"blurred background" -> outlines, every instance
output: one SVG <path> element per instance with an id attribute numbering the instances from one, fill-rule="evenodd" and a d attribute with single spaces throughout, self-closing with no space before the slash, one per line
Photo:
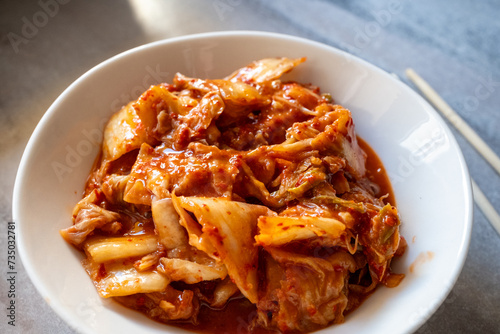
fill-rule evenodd
<path id="1" fill-rule="evenodd" d="M 126 1 L 68 0 L 12 1 L 0 0 L 0 219 L 0 247 L 3 258 L 7 248 L 7 222 L 12 220 L 12 192 L 17 168 L 25 146 L 37 123 L 51 104 L 65 88 L 85 72 L 106 59 L 134 47 L 158 40 L 195 33 L 231 30 L 254 30 L 284 33 L 307 38 L 333 46 L 355 55 L 397 76 L 411 87 L 404 74 L 406 67 L 414 68 L 496 152 L 500 155 L 500 1 L 484 1 L 462 0 L 453 1 L 367 0 L 363 1 L 295 0 L 266 1 L 262 0 L 130 0 Z M 457 283 L 443 304 L 418 333 L 500 333 L 500 237 L 490 225 L 480 210 L 475 207 L 474 222 L 469 254 Z M 37 293 L 17 257 L 17 314 L 15 327 L 8 326 L 3 311 L 0 323 L 0 333 L 74 333 Z M 500 177 L 457 131 L 452 129 L 465 155 L 471 174 L 495 207 L 500 208 Z M 6 259 L 0 260 L 0 305 L 3 310 L 7 307 Z"/>

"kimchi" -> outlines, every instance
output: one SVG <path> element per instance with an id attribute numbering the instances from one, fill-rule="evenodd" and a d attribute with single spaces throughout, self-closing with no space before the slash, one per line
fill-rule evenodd
<path id="1" fill-rule="evenodd" d="M 220 332 L 221 328 L 229 331 L 269 333 L 308 332 L 340 322 L 380 285 L 395 287 L 404 276 L 391 272 L 391 260 L 403 253 L 406 244 L 399 232 L 400 219 L 383 166 L 369 146 L 357 137 L 351 111 L 333 102 L 332 97 L 311 84 L 285 80 L 283 76 L 306 59 L 270 58 L 253 62 L 222 79 L 202 79 L 176 74 L 172 82 L 153 86 L 112 116 L 105 129 L 102 148 L 86 183 L 83 198 L 73 209 L 73 225 L 60 231 L 64 239 L 85 253 L 83 264 L 101 298 L 111 298 L 156 320 L 197 331 Z"/>

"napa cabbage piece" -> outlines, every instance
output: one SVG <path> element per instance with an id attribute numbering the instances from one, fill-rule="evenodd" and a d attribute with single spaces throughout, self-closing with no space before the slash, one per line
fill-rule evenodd
<path id="1" fill-rule="evenodd" d="M 290 164 L 290 167 L 283 169 L 280 175 L 280 184 L 279 189 L 272 193 L 271 197 L 281 205 L 296 199 L 302 198 L 305 193 L 319 184 L 326 182 L 327 178 L 326 169 L 321 159 L 317 157 L 308 157 L 299 162 Z"/>
<path id="2" fill-rule="evenodd" d="M 137 100 L 133 103 L 133 107 L 143 124 L 148 137 L 158 142 L 166 143 L 171 147 L 177 149 L 184 149 L 191 141 L 200 140 L 206 140 L 210 143 L 214 143 L 218 138 L 220 134 L 218 129 L 213 124 L 213 120 L 216 120 L 225 108 L 225 103 L 218 91 L 207 91 L 202 98 L 198 100 L 188 95 L 182 95 L 170 92 L 168 86 L 164 84 L 152 86 Z"/>
<path id="3" fill-rule="evenodd" d="M 161 258 L 166 255 L 166 250 L 163 245 L 159 243 L 157 248 L 155 251 L 144 256 L 139 260 L 138 260 L 134 263 L 134 267 L 139 271 L 145 271 L 150 270 L 156 268 Z"/>
<path id="4" fill-rule="evenodd" d="M 344 233 L 346 226 L 338 220 L 333 218 L 313 217 L 294 217 L 272 216 L 261 216 L 258 221 L 259 234 L 255 236 L 256 242 L 263 247 L 280 246 L 295 241 L 305 240 L 315 238 L 327 239 L 333 241 L 340 238 Z"/>
<path id="5" fill-rule="evenodd" d="M 119 302 L 130 308 L 139 310 L 146 313 L 149 317 L 158 321 L 165 322 L 173 320 L 188 320 L 197 324 L 197 317 L 200 306 L 199 301 L 193 291 L 187 289 L 180 291 L 168 285 L 164 291 L 140 294 L 132 296 L 116 297 Z"/>
<path id="6" fill-rule="evenodd" d="M 179 150 L 185 148 L 191 141 L 200 140 L 207 140 L 210 144 L 215 143 L 220 135 L 220 133 L 213 123 L 225 109 L 225 103 L 223 98 L 218 90 L 207 90 L 201 99 L 197 100 L 188 95 L 181 95 L 170 92 L 167 86 L 161 84 L 159 85 L 150 87 L 133 105 L 136 112 L 145 127 L 145 131 L 150 137 L 162 142 L 167 143 L 172 147 Z"/>
<path id="7" fill-rule="evenodd" d="M 154 148 L 146 144 L 142 145 L 135 163 L 130 174 L 130 178 L 125 189 L 124 200 L 129 203 L 151 205 L 153 196 L 158 199 L 169 198 L 174 189 L 177 195 L 191 196 L 195 195 L 211 197 L 232 197 L 233 184 L 239 171 L 237 163 L 241 158 L 212 146 L 204 145 L 200 143 L 191 143 L 184 151 L 175 151 L 163 145 Z"/>
<path id="8" fill-rule="evenodd" d="M 188 114 L 179 118 L 182 123 L 176 130 L 179 134 L 176 136 L 183 136 L 182 138 L 186 145 L 192 140 L 206 138 L 207 131 L 212 123 L 212 121 L 217 119 L 221 113 L 225 110 L 225 104 L 220 93 L 216 91 L 212 91 L 205 94 L 197 105 L 190 110 Z M 208 138 L 210 143 L 214 143 L 221 134 L 215 126 L 213 126 Z M 176 143 L 173 148 L 177 148 L 183 144 L 181 143 Z M 185 132 L 189 133 L 189 137 L 187 137 L 181 132 Z"/>
<path id="9" fill-rule="evenodd" d="M 210 305 L 215 308 L 220 308 L 224 306 L 229 299 L 239 291 L 238 287 L 231 281 L 229 277 L 225 277 L 227 278 L 218 283 L 214 291 L 214 295 Z"/>
<path id="10" fill-rule="evenodd" d="M 200 140 L 204 140 L 210 144 L 215 144 L 221 133 L 213 123 L 225 109 L 225 105 L 223 99 L 218 91 L 209 91 L 199 101 L 193 104 L 192 108 L 186 108 L 183 114 L 178 114 L 171 112 L 167 112 L 163 110 L 158 113 L 159 125 L 162 129 L 161 134 L 162 143 L 167 143 L 176 150 L 185 149 L 190 142 Z"/>
<path id="11" fill-rule="evenodd" d="M 61 236 L 68 242 L 76 246 L 81 246 L 87 237 L 96 229 L 103 228 L 106 226 L 111 226 L 110 231 L 118 231 L 121 227 L 120 222 L 121 218 L 120 214 L 103 208 L 96 204 L 100 196 L 98 190 L 93 190 L 76 205 L 73 211 L 73 216 L 74 224 L 68 228 L 60 230 Z"/>
<path id="12" fill-rule="evenodd" d="M 171 197 L 158 200 L 154 200 L 151 206 L 153 219 L 156 231 L 158 233 L 159 241 L 166 249 L 175 249 L 177 248 L 182 249 L 186 248 L 187 242 L 187 237 L 185 229 L 180 225 L 179 220 L 180 218 L 175 209 Z"/>
<path id="13" fill-rule="evenodd" d="M 336 207 L 339 212 L 344 218 L 344 223 L 351 229 L 356 233 L 359 244 L 362 248 L 368 262 L 371 275 L 375 281 L 384 283 L 388 276 L 390 264 L 392 259 L 396 254 L 400 246 L 401 238 L 399 227 L 401 223 L 397 209 L 393 205 L 387 204 L 382 207 L 368 202 L 357 202 L 353 200 L 347 200 L 329 195 L 319 195 L 310 200 L 314 202 Z M 366 222 L 363 229 L 358 230 L 354 230 L 353 219 L 351 213 L 356 217 L 357 221 L 362 221 Z"/>
<path id="14" fill-rule="evenodd" d="M 141 144 L 145 142 L 152 143 L 143 124 L 134 107 L 134 103 L 132 102 L 125 106 L 118 112 L 113 115 L 107 124 L 104 131 L 104 136 L 102 148 L 103 156 L 104 160 L 111 161 L 115 160 L 127 153 L 136 149 L 140 148 Z"/>
<path id="15" fill-rule="evenodd" d="M 93 238 L 87 241 L 84 246 L 85 251 L 87 252 L 94 262 L 99 263 L 113 260 L 146 255 L 155 251 L 158 249 L 158 238 L 154 235 L 140 235 L 136 236 L 108 237 L 101 237 Z"/>
<path id="16" fill-rule="evenodd" d="M 257 294 L 258 282 L 257 278 L 258 258 L 258 249 L 255 244 L 254 237 L 256 233 L 258 217 L 266 215 L 274 215 L 275 213 L 263 206 L 231 201 L 221 198 L 183 197 L 172 196 L 172 200 L 177 211 L 181 217 L 181 224 L 188 230 L 190 244 L 199 249 L 204 251 L 215 259 L 221 261 L 226 267 L 229 275 L 243 294 L 253 303 L 257 303 Z M 188 213 L 192 213 L 196 219 L 195 221 Z"/>
<path id="17" fill-rule="evenodd" d="M 211 266 L 197 263 L 191 261 L 179 259 L 161 258 L 160 261 L 162 266 L 160 270 L 164 274 L 172 281 L 182 281 L 188 284 L 195 284 L 204 281 L 210 281 L 218 279 L 224 279 L 227 275 L 227 270 L 224 265 L 215 263 Z"/>
<path id="18" fill-rule="evenodd" d="M 105 196 L 107 201 L 114 204 L 120 204 L 124 203 L 123 198 L 126 187 L 130 177 L 129 175 L 110 174 L 106 176 L 103 181 L 101 187 L 102 191 Z"/>
<path id="19" fill-rule="evenodd" d="M 220 257 L 216 247 L 215 247 L 205 231 L 203 231 L 203 226 L 188 213 L 192 211 L 184 210 L 182 198 L 178 198 L 174 193 L 172 199 L 173 204 L 176 211 L 180 217 L 180 223 L 186 230 L 188 234 L 188 241 L 190 245 L 203 252 L 213 259 L 220 261 Z"/>
<path id="20" fill-rule="evenodd" d="M 305 151 L 315 150 L 322 154 L 326 155 L 339 156 L 346 159 L 347 163 L 346 169 L 358 179 L 362 178 L 365 174 L 366 153 L 361 148 L 358 144 L 353 121 L 349 110 L 341 106 L 324 103 L 317 106 L 314 111 L 316 116 L 304 122 L 297 122 L 288 130 L 286 135 L 287 141 L 282 144 L 271 146 L 269 148 L 276 152 L 285 152 L 291 155 L 295 155 Z"/>
<path id="21" fill-rule="evenodd" d="M 252 83 L 263 83 L 275 80 L 279 78 L 284 74 L 290 71 L 299 64 L 303 63 L 306 59 L 305 57 L 301 58 L 293 59 L 283 57 L 281 58 L 267 58 L 252 62 L 252 63 L 236 71 L 224 79 L 226 80 L 247 82 Z"/>
<path id="22" fill-rule="evenodd" d="M 187 114 L 192 107 L 198 102 L 185 104 L 179 98 L 179 97 L 169 91 L 166 85 L 161 84 L 159 85 L 151 86 L 148 90 L 141 95 L 137 101 L 133 102 L 132 106 L 143 124 L 147 133 L 148 137 L 160 140 L 164 135 L 172 130 L 171 117 L 172 114 L 181 115 Z"/>
<path id="23" fill-rule="evenodd" d="M 260 110 L 268 106 L 271 102 L 268 96 L 264 94 L 257 88 L 249 84 L 239 81 L 217 80 L 206 80 L 186 77 L 178 72 L 174 78 L 174 85 L 178 88 L 183 89 L 187 89 L 207 94 L 210 92 L 219 92 L 224 103 L 225 107 L 221 116 L 224 119 L 218 124 L 225 126 L 236 122 L 242 117 L 255 110 Z"/>
<path id="24" fill-rule="evenodd" d="M 401 240 L 399 229 L 400 221 L 397 209 L 389 204 L 387 204 L 374 215 L 370 221 L 369 228 L 366 232 L 361 234 L 360 241 L 363 246 L 372 274 L 377 280 L 381 282 L 385 279 L 389 269 L 390 262 L 397 251 Z"/>
<path id="25" fill-rule="evenodd" d="M 171 281 L 164 275 L 155 270 L 142 272 L 137 271 L 134 267 L 129 264 L 125 264 L 118 262 L 106 264 L 104 270 L 106 274 L 103 278 L 95 281 L 95 285 L 98 292 L 101 297 L 106 298 L 120 296 L 125 296 L 140 293 L 160 292 L 165 290 Z"/>
<path id="26" fill-rule="evenodd" d="M 315 108 L 321 103 L 330 102 L 330 100 L 324 96 L 319 95 L 319 88 L 315 87 L 306 87 L 295 82 L 286 82 L 282 84 L 282 89 L 273 94 L 273 99 L 301 110 L 304 114 L 316 116 Z"/>
<path id="27" fill-rule="evenodd" d="M 312 331 L 331 323 L 342 323 L 344 319 L 343 313 L 348 304 L 348 291 L 347 278 L 349 273 L 355 272 L 358 268 L 356 261 L 349 253 L 340 251 L 322 258 L 318 257 L 303 255 L 270 246 L 267 250 L 270 256 L 265 256 L 264 263 L 265 283 L 259 292 L 260 298 L 257 305 L 258 318 L 257 323 L 267 328 L 276 328 L 283 332 L 299 331 L 306 332 Z"/>

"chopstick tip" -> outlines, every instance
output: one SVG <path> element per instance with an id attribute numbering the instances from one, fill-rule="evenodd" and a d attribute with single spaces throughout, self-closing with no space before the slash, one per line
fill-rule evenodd
<path id="1" fill-rule="evenodd" d="M 408 67 L 405 71 L 406 76 L 410 78 L 414 77 L 416 73 L 413 69 L 409 67 L 409 69 Z"/>

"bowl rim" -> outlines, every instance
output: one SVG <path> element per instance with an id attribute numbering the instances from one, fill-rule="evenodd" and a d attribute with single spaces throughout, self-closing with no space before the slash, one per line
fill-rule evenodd
<path id="1" fill-rule="evenodd" d="M 414 332 L 430 318 L 444 301 L 455 285 L 464 266 L 469 248 L 473 223 L 473 203 L 472 188 L 469 171 L 462 151 L 454 135 L 442 117 L 428 101 L 402 81 L 397 79 L 382 69 L 357 56 L 330 45 L 302 37 L 281 33 L 252 30 L 229 30 L 225 31 L 215 31 L 189 34 L 160 40 L 140 45 L 117 54 L 99 63 L 86 71 L 69 85 L 54 101 L 42 116 L 31 135 L 23 152 L 15 178 L 12 207 L 13 220 L 16 224 L 16 238 L 19 255 L 28 276 L 38 292 L 43 297 L 49 295 L 48 290 L 37 278 L 22 236 L 23 224 L 17 219 L 21 216 L 20 207 L 21 199 L 20 194 L 26 181 L 24 177 L 29 167 L 29 161 L 35 144 L 44 131 L 46 125 L 52 117 L 55 117 L 59 106 L 66 98 L 74 88 L 98 71 L 119 59 L 141 51 L 154 48 L 162 45 L 208 38 L 224 38 L 245 37 L 272 38 L 307 44 L 326 49 L 353 60 L 372 70 L 390 78 L 422 104 L 426 106 L 440 124 L 449 138 L 452 145 L 456 147 L 465 187 L 464 198 L 467 204 L 465 209 L 466 215 L 463 236 L 457 256 L 457 262 L 449 276 L 451 278 L 448 288 L 443 290 L 440 294 L 435 296 L 436 302 L 430 306 L 427 313 L 416 322 L 406 327 L 408 333 Z M 45 302 L 73 329 L 85 332 L 83 327 L 76 328 L 72 323 L 73 319 L 72 313 L 70 312 L 56 300 L 50 301 L 44 298 Z"/>

